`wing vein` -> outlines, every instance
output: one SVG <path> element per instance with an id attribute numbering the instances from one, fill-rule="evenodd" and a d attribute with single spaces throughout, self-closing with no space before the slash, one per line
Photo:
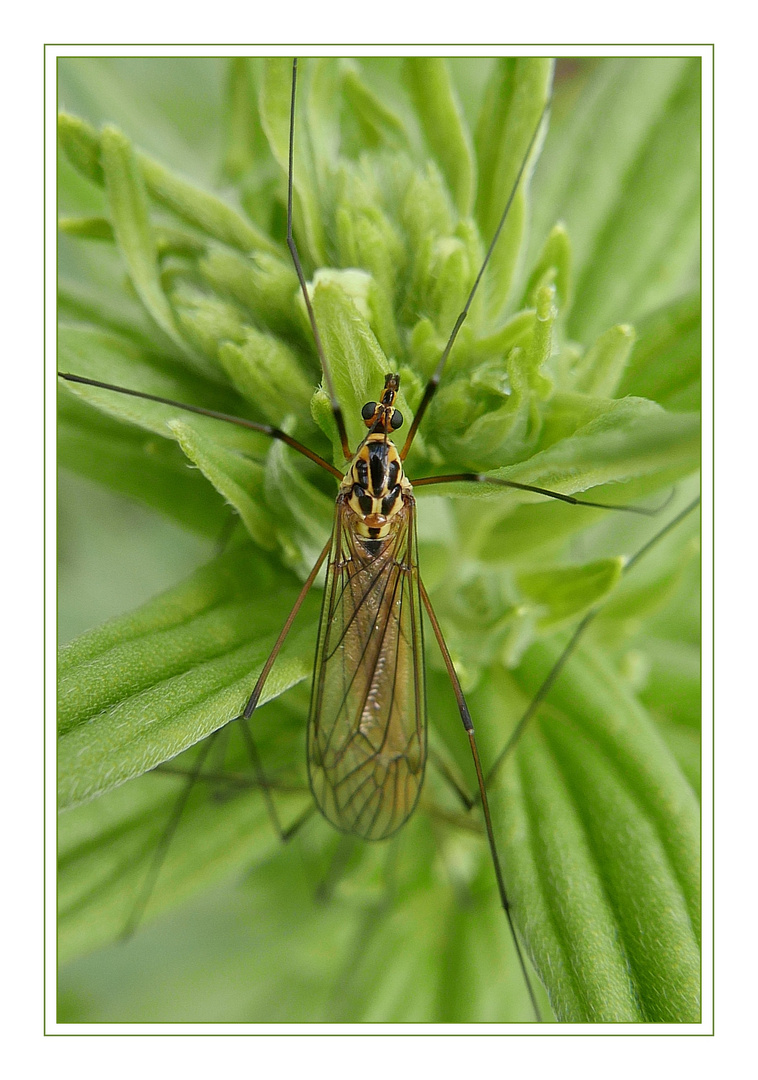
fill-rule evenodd
<path id="1" fill-rule="evenodd" d="M 353 529 L 353 515 L 340 499 L 322 612 L 308 735 L 308 763 L 312 792 L 322 812 L 337 828 L 372 840 L 393 834 L 409 816 L 418 800 L 426 757 L 426 707 L 414 500 L 407 496 L 377 554 Z"/>

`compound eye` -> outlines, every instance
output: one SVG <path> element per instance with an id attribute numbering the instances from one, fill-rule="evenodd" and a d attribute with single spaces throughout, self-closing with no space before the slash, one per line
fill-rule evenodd
<path id="1" fill-rule="evenodd" d="M 366 421 L 372 419 L 376 410 L 377 404 L 376 402 L 368 402 L 363 406 L 361 414 L 363 419 Z"/>
<path id="2" fill-rule="evenodd" d="M 402 426 L 403 422 L 403 418 L 402 414 L 399 410 L 395 409 L 393 412 L 392 417 L 390 422 L 393 430 L 396 430 Z"/>

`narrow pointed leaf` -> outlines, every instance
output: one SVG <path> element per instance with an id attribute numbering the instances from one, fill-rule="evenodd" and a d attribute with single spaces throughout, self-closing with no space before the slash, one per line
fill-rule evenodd
<path id="1" fill-rule="evenodd" d="M 176 589 L 134 613 L 89 634 L 62 653 L 60 686 L 59 797 L 61 807 L 76 804 L 142 774 L 199 740 L 240 713 L 280 628 L 279 604 L 274 609 L 266 601 L 271 589 L 272 569 L 263 557 L 244 546 L 224 555 Z M 266 686 L 266 700 L 306 677 L 310 670 L 312 645 L 294 639 Z M 278 597 L 284 607 L 293 603 L 299 587 L 291 580 Z"/>
<path id="2" fill-rule="evenodd" d="M 445 63 L 443 58 L 432 57 L 416 58 L 406 60 L 404 74 L 421 121 L 425 137 L 446 178 L 460 214 L 468 214 L 471 209 L 475 182 L 473 152 L 470 136 Z"/>
<path id="3" fill-rule="evenodd" d="M 517 765 L 508 765 L 505 780 L 510 820 L 504 854 L 512 872 L 514 908 L 547 988 L 558 1018 L 580 1022 L 699 1022 L 699 813 L 695 795 L 642 708 L 613 681 L 605 664 L 585 650 L 548 698 L 557 711 L 525 737 Z M 527 677 L 526 690 L 531 693 L 549 668 L 535 653 L 535 662 Z"/>

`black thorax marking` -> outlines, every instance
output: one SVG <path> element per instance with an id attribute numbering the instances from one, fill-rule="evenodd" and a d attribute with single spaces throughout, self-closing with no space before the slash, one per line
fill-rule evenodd
<path id="1" fill-rule="evenodd" d="M 369 434 L 367 441 L 361 447 L 343 484 L 349 506 L 361 519 L 360 534 L 363 539 L 382 540 L 391 528 L 390 521 L 402 508 L 404 485 L 408 486 L 404 480 L 402 466 L 397 449 L 384 433 Z"/>

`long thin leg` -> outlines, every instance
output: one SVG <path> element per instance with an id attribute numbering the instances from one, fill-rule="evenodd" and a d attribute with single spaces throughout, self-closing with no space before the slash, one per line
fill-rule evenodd
<path id="1" fill-rule="evenodd" d="M 287 244 L 292 258 L 306 306 L 331 405 L 332 411 L 339 435 L 345 460 L 349 460 L 352 456 L 350 449 L 342 411 L 337 399 L 329 366 L 326 357 L 301 264 L 297 247 L 293 234 L 293 194 L 295 113 L 297 70 L 297 57 L 293 60 L 291 96 L 288 168 L 287 233 Z"/>
<path id="2" fill-rule="evenodd" d="M 313 568 L 305 582 L 291 611 L 263 668 L 242 714 L 241 718 L 250 719 L 257 705 L 266 681 L 281 648 L 289 632 L 296 616 L 316 578 L 321 567 L 330 549 L 332 541 L 331 536 L 319 556 Z"/>
<path id="3" fill-rule="evenodd" d="M 269 780 L 261 769 L 255 770 L 261 774 L 252 779 L 249 774 L 233 773 L 222 771 L 204 770 L 195 776 L 194 770 L 165 763 L 153 770 L 162 774 L 191 777 L 197 782 L 204 782 L 224 786 L 237 792 L 266 790 L 292 794 L 305 794 L 309 789 L 302 785 L 284 784 Z M 315 811 L 315 806 L 311 805 L 286 829 L 279 828 L 277 814 L 273 815 L 279 836 L 283 843 L 289 841 L 306 821 L 310 819 Z M 218 730 L 225 731 L 226 727 Z"/>
<path id="4" fill-rule="evenodd" d="M 448 785 L 455 793 L 465 810 L 470 811 L 476 802 L 466 790 L 461 781 L 450 766 L 438 752 L 430 748 L 429 753 L 429 760 L 436 768 Z"/>
<path id="5" fill-rule="evenodd" d="M 201 746 L 195 763 L 188 775 L 183 789 L 175 804 L 170 818 L 155 848 L 146 877 L 121 935 L 123 940 L 130 938 L 133 934 L 142 917 L 155 886 L 156 881 L 169 847 L 180 821 L 188 800 L 217 735 L 221 729 L 218 729 L 209 736 Z"/>
<path id="6" fill-rule="evenodd" d="M 239 720 L 248 755 L 255 773 L 257 786 L 261 789 L 269 817 L 281 842 L 285 843 L 290 840 L 315 811 L 315 805 L 311 804 L 293 823 L 286 828 L 282 826 L 271 792 L 272 786 L 266 777 L 261 763 L 260 756 L 252 736 L 249 720 L 243 716 Z"/>
<path id="7" fill-rule="evenodd" d="M 551 102 L 549 96 L 542 110 L 499 221 L 482 264 L 463 308 L 457 319 L 435 370 L 425 388 L 420 405 L 416 412 L 407 437 L 400 454 L 402 461 L 406 458 L 424 415 L 439 385 L 445 365 L 461 328 L 465 320 L 505 223 L 542 124 Z"/>
<path id="8" fill-rule="evenodd" d="M 652 509 L 625 504 L 612 504 L 590 501 L 537 486 L 491 477 L 486 474 L 466 473 L 422 478 L 413 481 L 413 487 L 459 482 L 484 483 L 535 493 L 571 504 L 595 508 L 634 513 L 647 516 L 653 516 L 659 513 L 668 503 L 668 499 L 662 506 Z"/>
<path id="9" fill-rule="evenodd" d="M 240 722 L 248 755 L 263 795 L 270 818 L 279 837 L 284 841 L 299 827 L 300 821 L 288 830 L 283 829 L 271 795 L 270 787 L 263 772 L 258 752 L 250 728 L 249 721 L 258 704 L 267 679 L 295 619 L 330 549 L 332 541 L 331 536 L 319 556 L 311 572 L 305 582 L 275 643 L 273 648 L 262 669 L 242 714 L 234 719 Z"/>
<path id="10" fill-rule="evenodd" d="M 311 814 L 312 807 L 285 831 L 282 827 L 272 800 L 268 784 L 260 766 L 260 760 L 247 724 L 258 702 L 268 676 L 296 616 L 306 597 L 331 546 L 330 538 L 309 575 L 261 672 L 243 713 L 235 719 L 241 721 L 243 734 L 271 819 L 278 834 L 282 840 L 289 839 Z M 170 819 L 156 847 L 145 882 L 124 929 L 123 937 L 128 939 L 132 935 L 142 916 L 153 890 L 171 840 L 175 833 L 194 785 L 201 778 L 202 770 L 214 741 L 222 729 L 218 729 L 208 737 L 202 746 L 182 792 L 175 805 Z"/>
<path id="11" fill-rule="evenodd" d="M 247 773 L 226 771 L 222 769 L 204 769 L 197 777 L 198 782 L 203 782 L 220 786 L 224 786 L 236 791 L 260 790 L 260 784 L 257 778 L 253 778 Z M 188 777 L 193 773 L 192 769 L 167 762 L 156 766 L 153 772 L 162 774 Z M 307 786 L 302 785 L 281 783 L 267 779 L 266 784 L 272 790 L 290 794 L 308 792 Z"/>
<path id="12" fill-rule="evenodd" d="M 281 430 L 272 426 L 217 411 L 183 403 L 156 395 L 72 374 L 58 371 L 58 376 L 70 382 L 91 386 L 138 398 L 144 399 L 173 407 L 185 411 L 231 423 L 260 433 L 283 442 L 341 480 L 344 475 L 337 469 L 314 452 Z"/>
<path id="13" fill-rule="evenodd" d="M 514 924 L 494 835 L 484 777 L 474 732 L 474 728 L 461 686 L 440 627 L 423 583 L 419 580 L 420 593 L 429 617 L 454 690 L 462 722 L 468 736 L 476 773 L 485 821 L 485 825 L 501 904 L 505 913 L 537 1022 L 541 1022 L 541 1015 Z"/>
<path id="14" fill-rule="evenodd" d="M 513 750 L 536 711 L 551 689 L 588 626 L 602 610 L 604 605 L 600 603 L 585 614 L 575 629 L 571 638 L 533 697 L 510 737 L 490 768 L 486 778 L 489 783 L 506 758 Z M 626 562 L 622 570 L 622 575 L 626 575 L 644 555 L 693 511 L 700 503 L 699 496 L 689 504 L 660 530 Z"/>

